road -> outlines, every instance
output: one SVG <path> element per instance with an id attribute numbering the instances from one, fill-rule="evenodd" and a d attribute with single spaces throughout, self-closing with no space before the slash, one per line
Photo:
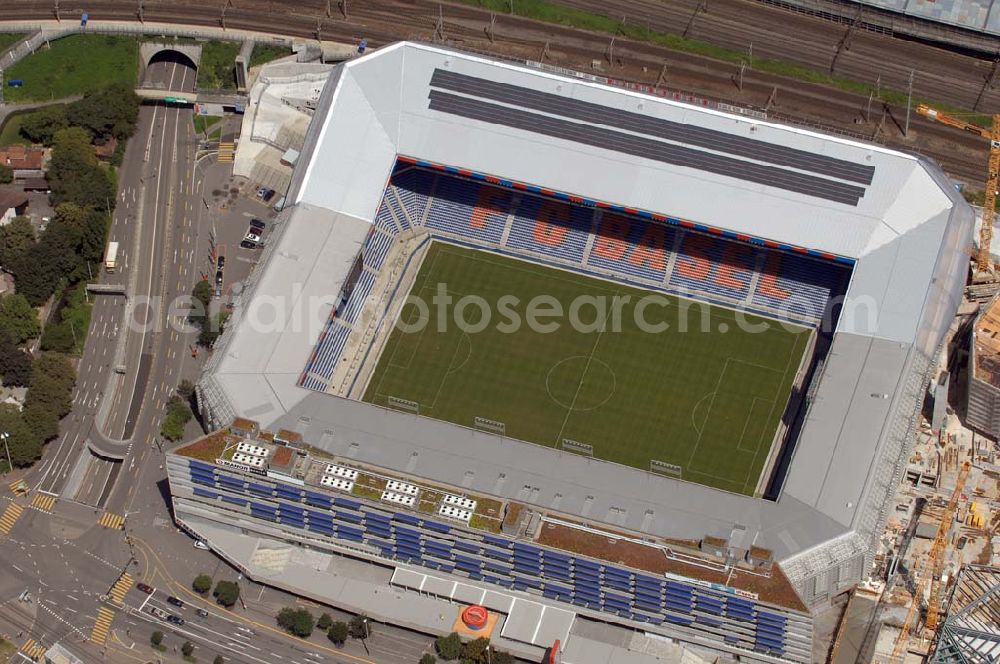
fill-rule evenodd
<path id="1" fill-rule="evenodd" d="M 131 440 L 149 379 L 157 379 L 149 391 L 147 412 L 161 405 L 177 383 L 167 386 L 181 368 L 180 362 L 160 363 L 160 371 L 151 373 L 149 359 L 166 337 L 174 346 L 163 349 L 171 360 L 178 358 L 178 346 L 186 343 L 174 332 L 163 332 L 165 301 L 175 294 L 179 278 L 190 282 L 191 236 L 190 201 L 181 194 L 191 189 L 190 167 L 193 145 L 190 110 L 157 106 L 141 108 L 137 136 L 131 141 L 121 171 L 123 177 L 109 238 L 120 243 L 119 263 L 114 273 L 103 275 L 103 282 L 130 285 L 132 307 L 127 307 L 125 297 L 97 295 L 92 316 L 91 331 L 78 371 L 73 412 L 63 423 L 61 436 L 48 447 L 53 450 L 28 480 L 40 490 L 72 499 L 103 508 L 123 463 L 133 468 L 134 456 L 121 463 L 85 453 L 87 440 L 94 441 L 101 431 L 112 440 Z M 193 90 L 195 72 L 176 63 L 158 63 L 147 70 L 148 78 Z M 188 252 L 187 261 L 167 263 L 162 259 L 177 226 L 181 228 L 177 248 Z M 149 422 L 142 432 L 140 448 L 152 445 Z M 141 449 L 127 446 L 123 452 L 141 454 Z M 176 276 L 169 290 L 163 280 Z M 124 365 L 124 374 L 114 373 L 117 365 Z M 155 414 L 145 412 L 147 421 Z"/>

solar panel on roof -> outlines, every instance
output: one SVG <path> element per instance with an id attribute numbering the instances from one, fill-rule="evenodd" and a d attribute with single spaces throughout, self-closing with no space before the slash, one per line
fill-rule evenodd
<path id="1" fill-rule="evenodd" d="M 727 604 L 738 607 L 744 608 L 748 610 L 752 610 L 756 604 L 754 602 L 746 600 L 731 596 L 727 598 Z"/>
<path id="2" fill-rule="evenodd" d="M 658 590 L 664 586 L 664 582 L 662 580 L 642 575 L 635 575 L 634 579 L 637 586 L 645 588 L 654 588 Z"/>
<path id="3" fill-rule="evenodd" d="M 446 524 L 441 523 L 431 520 L 426 520 L 426 518 L 423 522 L 423 527 L 427 529 L 432 530 L 443 533 L 450 533 L 451 527 Z"/>
<path id="4" fill-rule="evenodd" d="M 479 553 L 481 547 L 478 543 L 472 542 L 465 540 L 459 539 L 454 542 L 454 547 L 461 550 L 475 553 Z"/>
<path id="5" fill-rule="evenodd" d="M 665 603 L 668 608 L 681 611 L 687 612 L 691 612 L 691 605 L 685 603 L 672 600 L 668 598 Z"/>
<path id="6" fill-rule="evenodd" d="M 352 523 L 358 524 L 362 524 L 362 518 L 359 514 L 352 512 L 348 511 L 344 511 L 338 510 L 336 513 L 336 518 Z"/>
<path id="7" fill-rule="evenodd" d="M 508 539 L 488 534 L 483 534 L 483 540 L 488 543 L 502 548 L 509 548 L 512 542 Z"/>
<path id="8" fill-rule="evenodd" d="M 694 589 L 692 587 L 685 584 L 682 584 L 671 581 L 667 581 L 667 591 L 670 592 L 681 593 L 689 595 L 693 593 Z"/>
<path id="9" fill-rule="evenodd" d="M 784 636 L 785 631 L 783 627 L 771 624 L 763 623 L 757 623 L 755 627 L 758 634 L 763 633 Z"/>
<path id="10" fill-rule="evenodd" d="M 414 525 L 420 525 L 420 519 L 412 515 L 401 513 L 395 512 L 392 517 L 393 520 Z"/>
<path id="11" fill-rule="evenodd" d="M 590 570 L 594 572 L 598 572 L 601 566 L 599 563 L 589 560 L 581 558 L 574 558 L 573 562 L 576 569 L 583 569 Z"/>
<path id="12" fill-rule="evenodd" d="M 204 470 L 211 471 L 215 468 L 213 465 L 196 460 L 192 459 L 189 462 L 189 467 Z"/>
<path id="13" fill-rule="evenodd" d="M 324 495 L 306 491 L 306 501 L 318 506 L 329 507 L 332 503 L 331 499 Z"/>
<path id="14" fill-rule="evenodd" d="M 604 585 L 623 590 L 630 590 L 630 584 L 626 581 L 622 579 L 615 577 L 605 577 Z"/>
<path id="15" fill-rule="evenodd" d="M 193 487 L 193 492 L 195 496 L 209 498 L 213 499 L 221 495 L 219 493 L 212 491 L 205 490 L 198 487 Z"/>
<path id="16" fill-rule="evenodd" d="M 571 561 L 572 557 L 566 554 L 564 554 L 551 550 L 547 549 L 543 551 L 543 553 L 546 563 L 553 560 L 561 562 L 568 565 Z"/>
<path id="17" fill-rule="evenodd" d="M 530 553 L 539 555 L 542 553 L 542 549 L 519 542 L 514 542 L 513 546 L 515 553 L 519 552 L 524 553 Z"/>
<path id="18" fill-rule="evenodd" d="M 250 501 L 242 498 L 238 498 L 225 495 L 222 495 L 222 500 L 225 502 L 237 505 L 244 506 Z"/>
<path id="19" fill-rule="evenodd" d="M 337 496 L 333 499 L 336 506 L 346 508 L 354 510 L 360 510 L 362 505 L 360 502 L 346 498 Z"/>
<path id="20" fill-rule="evenodd" d="M 619 568 L 607 565 L 606 564 L 603 568 L 605 575 L 611 575 L 624 578 L 631 578 L 632 574 L 626 570 Z"/>
<path id="21" fill-rule="evenodd" d="M 638 597 L 646 597 L 657 600 L 661 598 L 661 593 L 651 589 L 641 587 L 635 588 L 635 595 Z"/>
<path id="22" fill-rule="evenodd" d="M 766 636 L 767 635 L 758 635 L 756 638 L 756 642 L 765 644 L 769 646 L 775 647 L 779 647 L 779 648 L 784 646 L 784 642 L 781 640 Z"/>
<path id="23" fill-rule="evenodd" d="M 692 624 L 693 620 L 689 618 L 682 617 L 670 614 L 667 614 L 664 619 L 668 621 L 673 623 L 687 626 Z"/>
<path id="24" fill-rule="evenodd" d="M 651 601 L 647 599 L 636 597 L 634 603 L 635 605 L 651 611 L 658 611 L 662 608 L 659 602 Z"/>
<path id="25" fill-rule="evenodd" d="M 364 514 L 366 519 L 370 521 L 388 524 L 390 523 L 390 517 L 387 515 L 373 512 L 369 511 L 365 511 Z"/>
<path id="26" fill-rule="evenodd" d="M 758 621 L 769 622 L 777 624 L 784 625 L 787 623 L 787 618 L 781 615 L 762 611 L 758 611 L 757 616 Z"/>

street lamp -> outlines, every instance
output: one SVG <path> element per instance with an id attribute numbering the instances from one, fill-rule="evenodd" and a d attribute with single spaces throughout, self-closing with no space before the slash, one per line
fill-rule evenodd
<path id="1" fill-rule="evenodd" d="M 6 451 L 7 458 L 8 460 L 9 472 L 13 472 L 13 467 L 7 441 L 10 436 L 10 434 L 6 432 L 2 432 L 0 435 L 0 439 L 3 440 Z"/>

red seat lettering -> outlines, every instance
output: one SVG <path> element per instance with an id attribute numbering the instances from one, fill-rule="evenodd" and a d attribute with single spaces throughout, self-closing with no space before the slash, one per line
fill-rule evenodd
<path id="1" fill-rule="evenodd" d="M 569 208 L 565 205 L 561 205 L 549 200 L 543 200 L 537 215 L 533 233 L 534 240 L 540 244 L 551 246 L 557 246 L 561 245 L 568 231 L 567 225 L 570 220 Z"/>
<path id="2" fill-rule="evenodd" d="M 722 257 L 716 272 L 715 281 L 722 286 L 735 289 L 745 290 L 749 283 L 749 260 L 752 256 L 751 250 L 745 245 L 728 242 L 724 249 Z"/>
<path id="3" fill-rule="evenodd" d="M 665 249 L 666 235 L 663 227 L 657 224 L 647 224 L 645 232 L 629 258 L 629 263 L 636 266 L 647 265 L 656 270 L 666 270 L 666 254 Z"/>
<path id="4" fill-rule="evenodd" d="M 689 279 L 704 280 L 709 274 L 711 270 L 711 264 L 710 251 L 714 244 L 713 240 L 705 236 L 692 234 L 685 238 L 683 245 L 683 253 L 678 258 L 676 268 L 678 274 Z"/>
<path id="5" fill-rule="evenodd" d="M 626 239 L 631 227 L 629 220 L 619 215 L 607 214 L 602 217 L 597 237 L 592 252 L 601 257 L 612 260 L 619 260 L 625 253 L 627 246 Z"/>
<path id="6" fill-rule="evenodd" d="M 780 271 L 781 259 L 780 254 L 774 253 L 770 253 L 767 258 L 758 286 L 758 293 L 771 297 L 781 299 L 786 299 L 790 296 L 790 292 L 779 287 L 777 280 L 777 275 Z"/>
<path id="7" fill-rule="evenodd" d="M 470 227 L 474 229 L 481 229 L 486 227 L 492 218 L 506 218 L 509 208 L 510 196 L 507 192 L 489 187 L 481 187 L 479 191 L 475 205 L 470 221 Z"/>

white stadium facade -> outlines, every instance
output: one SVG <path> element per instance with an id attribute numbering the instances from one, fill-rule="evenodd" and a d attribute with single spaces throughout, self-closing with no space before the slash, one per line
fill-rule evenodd
<path id="1" fill-rule="evenodd" d="M 200 407 L 213 428 L 247 417 L 263 429 L 291 431 L 332 457 L 501 500 L 518 501 L 540 512 L 624 531 L 644 541 L 721 541 L 734 548 L 766 547 L 809 609 L 865 577 L 885 523 L 887 501 L 899 480 L 935 358 L 957 309 L 966 277 L 974 214 L 941 170 L 927 159 L 870 144 L 602 84 L 591 77 L 502 61 L 423 44 L 398 43 L 335 67 L 324 89 L 282 211 L 259 263 L 240 296 L 197 388 Z M 357 261 L 370 244 L 381 210 L 406 203 L 406 195 L 386 192 L 411 169 L 473 183 L 523 191 L 595 210 L 595 228 L 602 213 L 626 214 L 677 233 L 700 234 L 801 261 L 802 283 L 811 283 L 809 274 L 837 273 L 841 290 L 826 290 L 820 311 L 791 307 L 792 318 L 818 327 L 836 310 L 835 327 L 821 332 L 771 485 L 756 496 L 741 495 L 363 403 L 352 383 L 371 333 L 336 311 L 359 287 L 370 300 L 394 278 Z M 194 495 L 177 458 L 171 458 L 171 487 L 178 521 L 210 542 L 232 518 Z M 707 301 L 767 313 L 774 303 L 759 292 L 768 277 L 760 259 L 744 294 L 707 288 Z M 672 288 L 669 272 L 683 246 L 675 241 L 663 275 L 636 275 L 633 283 L 698 298 L 690 289 Z M 429 232 L 454 233 L 406 212 L 390 211 L 405 235 L 402 244 Z M 327 367 L 319 360 L 334 337 L 341 339 Z M 468 241 L 496 246 L 510 240 L 506 236 Z M 667 622 L 655 631 L 687 641 Z M 757 652 L 761 660 L 783 659 L 780 651 Z M 537 601 L 567 607 L 548 595 Z M 805 652 L 785 658 L 808 662 Z M 324 297 L 323 306 L 303 306 Z"/>

